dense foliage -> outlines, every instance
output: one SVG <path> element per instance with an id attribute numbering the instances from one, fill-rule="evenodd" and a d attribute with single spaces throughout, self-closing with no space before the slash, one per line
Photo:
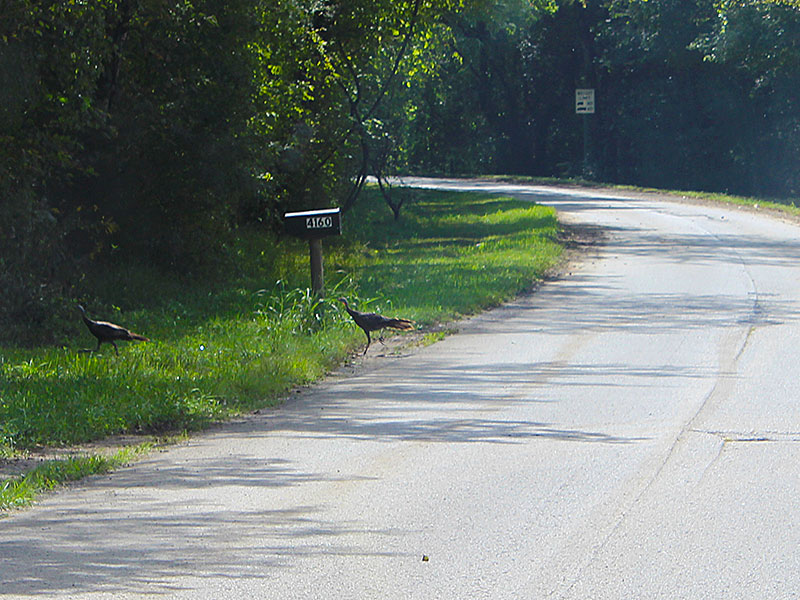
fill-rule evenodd
<path id="1" fill-rule="evenodd" d="M 740 194 L 795 198 L 800 192 L 800 8 L 798 1 L 670 0 L 586 0 L 582 2 L 555 2 L 524 14 L 496 11 L 489 13 L 464 12 L 449 16 L 454 51 L 435 79 L 421 82 L 412 102 L 415 115 L 406 158 L 411 169 L 433 172 L 487 172 L 538 175 L 584 175 L 608 181 L 674 188 L 726 191 Z M 574 114 L 575 88 L 595 88 L 597 113 L 586 117 Z"/>
<path id="2" fill-rule="evenodd" d="M 371 0 L 6 0 L 0 4 L 0 330 L 3 337 L 32 339 L 54 337 L 52 326 L 56 312 L 74 309 L 64 301 L 92 293 L 82 282 L 85 272 L 132 260 L 152 262 L 177 271 L 190 270 L 214 257 L 238 223 L 260 221 L 273 228 L 281 212 L 315 203 L 353 202 L 352 175 L 366 172 L 366 132 L 382 100 L 399 81 L 398 70 L 414 39 L 448 2 Z"/>
<path id="3" fill-rule="evenodd" d="M 56 339 L 53 316 L 92 294 L 84 275 L 124 261 L 147 261 L 175 271 L 192 271 L 219 254 L 238 225 L 255 222 L 274 230 L 285 210 L 333 204 L 351 208 L 369 172 L 380 175 L 404 170 L 445 173 L 493 172 L 538 175 L 588 175 L 610 181 L 777 196 L 800 194 L 800 18 L 797 0 L 168 0 L 2 0 L 0 12 L 0 335 L 13 339 Z M 583 120 L 574 114 L 574 88 L 596 88 L 598 113 Z M 398 217 L 401 205 L 387 191 L 385 198 Z"/>

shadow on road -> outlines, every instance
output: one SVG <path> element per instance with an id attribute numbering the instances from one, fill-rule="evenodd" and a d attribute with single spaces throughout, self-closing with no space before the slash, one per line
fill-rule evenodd
<path id="1" fill-rule="evenodd" d="M 205 582 L 262 581 L 266 589 L 276 569 L 291 569 L 301 557 L 397 557 L 406 551 L 391 544 L 406 531 L 365 527 L 358 519 L 326 521 L 326 507 L 313 504 L 304 493 L 309 487 L 350 485 L 375 479 L 368 475 L 309 471 L 289 453 L 266 458 L 248 450 L 264 438 L 297 445 L 322 440 L 376 444 L 428 444 L 439 450 L 453 444 L 497 446 L 553 442 L 581 452 L 626 451 L 643 446 L 650 438 L 624 435 L 624 427 L 615 429 L 547 418 L 548 409 L 569 395 L 572 402 L 602 403 L 603 399 L 656 390 L 651 399 L 692 382 L 737 377 L 711 367 L 668 364 L 645 365 L 606 361 L 504 359 L 455 361 L 442 354 L 421 353 L 410 359 L 386 359 L 382 367 L 324 384 L 288 402 L 284 409 L 252 416 L 199 437 L 200 442 L 228 442 L 215 447 L 235 448 L 229 454 L 182 462 L 153 456 L 130 468 L 80 484 L 87 489 L 62 495 L 57 502 L 0 520 L 0 597 L 94 594 L 166 597 L 206 587 Z M 688 331 L 769 326 L 798 320 L 797 303 L 756 291 L 739 295 L 678 292 L 638 293 L 619 284 L 612 271 L 590 277 L 577 274 L 565 285 L 546 290 L 548 295 L 514 302 L 472 321 L 463 335 L 522 336 L 555 346 L 559 338 L 610 333 L 651 335 Z M 751 266 L 776 267 L 795 264 L 800 254 L 800 241 L 773 241 L 752 235 L 686 234 L 671 236 L 645 229 L 593 226 L 606 245 L 599 252 L 612 252 L 621 259 L 658 255 L 665 264 L 741 266 L 743 254 Z M 561 212 L 636 209 L 635 203 L 603 196 L 579 198 L 570 193 L 526 193 L 502 185 L 496 191 L 557 203 Z M 278 488 L 296 492 L 291 510 L 266 509 L 262 496 Z M 547 321 L 528 319 L 528 314 L 547 303 Z M 387 541 L 362 546 L 364 538 Z"/>

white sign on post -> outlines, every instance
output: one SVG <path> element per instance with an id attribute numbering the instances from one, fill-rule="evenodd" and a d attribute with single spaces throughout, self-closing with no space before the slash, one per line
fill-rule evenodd
<path id="1" fill-rule="evenodd" d="M 575 102 L 575 110 L 576 114 L 595 114 L 595 89 L 576 89 Z"/>

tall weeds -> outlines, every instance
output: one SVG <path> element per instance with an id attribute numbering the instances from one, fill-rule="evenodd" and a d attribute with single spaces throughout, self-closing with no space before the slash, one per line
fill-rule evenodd
<path id="1" fill-rule="evenodd" d="M 210 422 L 279 401 L 289 388 L 319 379 L 363 343 L 363 336 L 335 298 L 343 295 L 361 309 L 402 314 L 424 326 L 479 310 L 520 292 L 558 260 L 557 227 L 553 210 L 519 202 L 469 194 L 425 194 L 406 209 L 399 224 L 373 199 L 349 217 L 343 238 L 326 240 L 327 299 L 321 299 L 306 288 L 308 262 L 304 245 L 285 241 L 276 249 L 280 256 L 268 261 L 250 237 L 237 248 L 238 268 L 198 282 L 165 282 L 162 277 L 138 266 L 134 287 L 106 284 L 106 304 L 113 307 L 122 295 L 125 305 L 139 303 L 141 309 L 94 315 L 117 321 L 151 338 L 152 342 L 121 345 L 119 357 L 107 345 L 98 353 L 78 352 L 95 343 L 76 315 L 63 327 L 73 332 L 62 347 L 0 347 L 0 451 L 7 453 L 26 448 L 80 443 L 122 432 L 157 432 L 199 428 Z M 113 273 L 108 280 L 124 279 Z"/>

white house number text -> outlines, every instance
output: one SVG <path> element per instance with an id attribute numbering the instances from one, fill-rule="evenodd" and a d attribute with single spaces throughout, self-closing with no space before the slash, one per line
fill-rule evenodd
<path id="1" fill-rule="evenodd" d="M 306 218 L 306 229 L 314 229 L 329 228 L 333 227 L 333 221 L 332 217 L 328 216 L 315 216 Z"/>

